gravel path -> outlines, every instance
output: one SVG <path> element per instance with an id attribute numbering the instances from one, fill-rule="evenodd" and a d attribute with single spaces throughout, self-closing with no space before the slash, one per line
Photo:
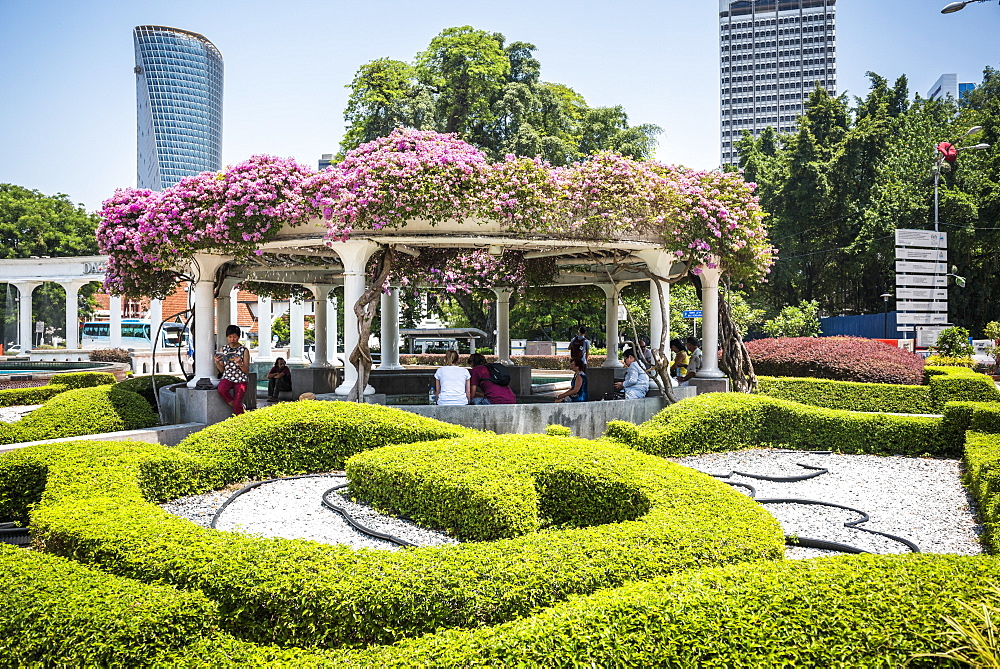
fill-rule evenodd
<path id="1" fill-rule="evenodd" d="M 796 463 L 828 469 L 827 473 L 799 482 L 767 482 L 735 474 L 724 480 L 749 484 L 756 488 L 756 499 L 781 498 L 810 499 L 849 507 L 866 512 L 872 518 L 859 526 L 905 538 L 917 544 L 921 552 L 972 555 L 984 552 L 978 538 L 984 529 L 976 521 L 973 502 L 961 485 L 958 460 L 833 454 L 827 455 L 766 449 L 753 450 L 675 458 L 675 462 L 715 475 L 736 471 L 773 476 L 799 476 L 810 472 Z M 843 526 L 845 522 L 858 520 L 860 515 L 844 510 L 812 505 L 792 504 L 765 504 L 766 508 L 779 520 L 786 534 L 841 542 L 873 553 L 905 553 L 910 551 L 901 543 Z M 828 551 L 804 548 L 787 548 L 786 558 L 800 558 L 834 554 Z"/>
<path id="2" fill-rule="evenodd" d="M 33 411 L 43 405 L 29 405 L 25 406 L 0 407 L 0 422 L 11 423 L 16 422 L 32 411 Z"/>
<path id="3" fill-rule="evenodd" d="M 341 515 L 320 505 L 323 493 L 333 487 L 348 482 L 342 473 L 332 473 L 324 476 L 276 481 L 259 486 L 241 495 L 221 513 L 215 528 L 266 537 L 303 538 L 325 543 L 349 545 L 356 548 L 399 550 L 396 544 L 364 535 L 346 522 Z M 392 535 L 420 546 L 451 544 L 459 542 L 443 533 L 419 527 L 409 521 L 379 514 L 366 505 L 355 503 L 338 494 L 332 499 L 359 522 L 374 530 Z M 215 512 L 236 490 L 214 492 L 180 499 L 161 505 L 167 511 L 208 528 Z"/>
<path id="4" fill-rule="evenodd" d="M 958 460 L 829 454 L 757 449 L 747 451 L 677 458 L 673 461 L 712 474 L 728 474 L 735 471 L 771 476 L 798 476 L 811 472 L 796 463 L 827 469 L 827 473 L 799 482 L 767 482 L 735 474 L 726 480 L 754 485 L 757 499 L 780 498 L 809 499 L 846 506 L 866 512 L 872 519 L 860 527 L 900 536 L 914 542 L 922 552 L 972 555 L 984 552 L 978 539 L 984 528 L 976 522 L 972 502 L 961 485 Z M 394 544 L 363 535 L 320 504 L 322 493 L 346 480 L 341 472 L 324 476 L 267 483 L 240 496 L 222 512 L 216 528 L 269 537 L 304 538 L 321 542 L 346 544 L 357 548 L 398 549 Z M 843 523 L 858 520 L 860 515 L 846 510 L 803 504 L 766 504 L 766 508 L 779 520 L 786 534 L 835 541 L 880 554 L 910 552 L 906 546 L 888 538 L 845 527 Z M 394 535 L 418 545 L 437 545 L 458 542 L 446 535 L 418 527 L 407 521 L 382 515 L 338 496 L 351 515 L 371 528 Z M 213 515 L 235 489 L 185 498 L 162 505 L 165 510 L 207 527 Z M 815 549 L 788 547 L 786 558 L 797 559 L 839 554 Z"/>

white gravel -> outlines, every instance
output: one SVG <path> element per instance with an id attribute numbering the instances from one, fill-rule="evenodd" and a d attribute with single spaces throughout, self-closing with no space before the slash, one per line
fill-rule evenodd
<path id="1" fill-rule="evenodd" d="M 978 538 L 984 530 L 976 520 L 973 503 L 960 482 L 960 464 L 957 460 L 892 456 L 817 454 L 766 449 L 755 449 L 746 451 L 673 458 L 676 462 L 710 474 L 723 475 L 735 471 L 772 476 L 799 476 L 810 472 L 796 463 L 829 469 L 829 473 L 799 482 L 767 482 L 735 474 L 724 480 L 749 484 L 756 488 L 756 499 L 795 498 L 832 503 L 866 512 L 872 518 L 858 527 L 892 534 L 910 540 L 923 552 L 974 555 L 984 552 Z M 910 550 L 899 542 L 858 530 L 844 527 L 844 523 L 858 520 L 861 516 L 846 510 L 803 504 L 765 504 L 766 509 L 778 519 L 787 535 L 829 540 L 847 544 L 874 553 L 906 553 Z M 786 558 L 802 558 L 833 554 L 827 551 L 791 547 L 786 549 Z"/>
<path id="2" fill-rule="evenodd" d="M 32 411 L 42 406 L 43 405 L 27 405 L 23 406 L 0 407 L 0 422 L 11 423 L 16 422 Z"/>
<path id="3" fill-rule="evenodd" d="M 872 519 L 860 527 L 899 536 L 914 542 L 922 552 L 972 555 L 984 552 L 978 538 L 984 529 L 976 521 L 973 504 L 961 484 L 958 460 L 792 452 L 770 449 L 755 449 L 747 451 L 674 458 L 675 462 L 712 474 L 728 474 L 735 471 L 771 476 L 798 476 L 810 472 L 795 463 L 825 468 L 828 472 L 807 480 L 795 482 L 767 482 L 735 474 L 725 480 L 753 485 L 758 499 L 779 498 L 807 499 L 847 506 L 867 513 Z M 216 528 L 267 537 L 304 538 L 321 542 L 345 544 L 358 548 L 399 549 L 395 544 L 362 535 L 334 512 L 321 506 L 321 493 L 347 480 L 340 472 L 317 477 L 270 482 L 243 494 L 223 511 Z M 835 541 L 880 554 L 910 552 L 905 545 L 884 537 L 845 527 L 843 523 L 858 520 L 860 515 L 846 510 L 806 504 L 765 504 L 765 508 L 777 518 L 787 535 Z M 417 527 L 411 522 L 378 514 L 369 507 L 348 501 L 338 494 L 339 503 L 363 524 L 419 545 L 458 543 L 447 535 Z M 228 490 L 185 498 L 162 505 L 165 510 L 208 528 L 213 514 L 235 490 Z M 817 549 L 788 547 L 785 557 L 796 559 L 838 554 Z"/>
<path id="4" fill-rule="evenodd" d="M 320 505 L 323 493 L 333 487 L 348 482 L 342 474 L 329 474 L 323 476 L 268 482 L 243 494 L 221 512 L 215 528 L 263 537 L 302 538 L 330 544 L 344 544 L 357 548 L 399 550 L 399 546 L 391 542 L 369 537 L 349 525 L 341 515 Z M 344 508 L 359 522 L 376 531 L 389 534 L 419 546 L 426 546 L 459 543 L 446 534 L 419 527 L 409 521 L 376 513 L 371 507 L 353 502 L 338 494 L 331 498 L 334 503 Z M 208 528 L 215 512 L 235 491 L 215 492 L 184 498 L 161 505 L 167 511 Z"/>

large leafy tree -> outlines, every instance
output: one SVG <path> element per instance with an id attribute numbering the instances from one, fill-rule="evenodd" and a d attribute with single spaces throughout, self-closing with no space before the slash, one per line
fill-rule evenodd
<path id="1" fill-rule="evenodd" d="M 510 154 L 532 157 L 540 156 L 554 164 L 565 165 L 602 150 L 611 150 L 636 159 L 651 157 L 660 128 L 650 124 L 631 126 L 622 107 L 590 108 L 583 97 L 566 85 L 541 81 L 541 63 L 534 57 L 535 45 L 518 41 L 507 43 L 505 36 L 464 26 L 445 29 L 409 64 L 384 57 L 361 66 L 353 81 L 344 119 L 349 123 L 341 147 L 341 155 L 363 143 L 387 135 L 395 125 L 453 133 L 482 149 L 492 161 Z"/>
<path id="2" fill-rule="evenodd" d="M 0 259 L 12 259 L 36 257 L 67 257 L 97 254 L 95 234 L 98 220 L 96 215 L 86 213 L 82 206 L 73 204 L 67 195 L 61 194 L 50 196 L 14 184 L 0 184 Z M 36 288 L 33 294 L 33 320 L 45 322 L 55 327 L 57 334 L 63 334 L 65 319 L 65 290 L 57 284 L 47 283 Z M 0 332 L 4 344 L 16 340 L 16 291 L 5 286 L 0 292 Z M 96 284 L 91 284 L 80 291 L 80 312 L 83 316 L 91 310 L 90 296 L 96 289 Z"/>
<path id="3" fill-rule="evenodd" d="M 849 106 L 843 97 L 834 99 L 820 91 L 813 92 L 795 134 L 781 135 L 768 130 L 755 139 L 747 133 L 738 146 L 746 179 L 757 182 L 762 206 L 769 214 L 772 240 L 781 252 L 765 295 L 774 309 L 815 299 L 826 313 L 876 313 L 884 308 L 879 294 L 893 289 L 895 228 L 931 229 L 933 219 L 933 167 L 937 142 L 956 140 L 971 126 L 982 125 L 983 131 L 964 142 L 992 144 L 990 150 L 962 152 L 956 167 L 942 175 L 940 186 L 940 228 L 949 234 L 949 255 L 959 274 L 969 278 L 968 287 L 950 291 L 950 313 L 953 321 L 976 331 L 999 314 L 994 277 L 1000 268 L 995 249 L 1000 241 L 1000 160 L 996 146 L 1000 129 L 1000 81 L 995 70 L 987 67 L 983 83 L 964 101 L 911 99 L 905 75 L 893 83 L 871 72 L 869 93 Z"/>

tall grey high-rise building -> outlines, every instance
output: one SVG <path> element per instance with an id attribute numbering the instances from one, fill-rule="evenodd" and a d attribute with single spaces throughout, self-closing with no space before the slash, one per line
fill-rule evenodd
<path id="1" fill-rule="evenodd" d="M 836 95 L 836 63 L 835 0 L 720 0 L 721 108 L 721 163 L 734 164 L 739 161 L 734 146 L 745 130 L 757 137 L 763 129 L 769 126 L 780 132 L 791 132 L 809 94 L 818 85 Z"/>
<path id="2" fill-rule="evenodd" d="M 137 76 L 137 149 L 138 187 L 159 190 L 176 184 L 182 177 L 221 168 L 223 61 L 221 53 L 208 39 L 198 33 L 162 26 L 145 25 L 134 28 L 135 72 Z"/>

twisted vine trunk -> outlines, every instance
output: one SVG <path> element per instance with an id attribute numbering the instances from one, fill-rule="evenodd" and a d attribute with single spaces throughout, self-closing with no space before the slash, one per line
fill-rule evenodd
<path id="1" fill-rule="evenodd" d="M 757 380 L 751 359 L 742 339 L 741 335 L 733 317 L 729 303 L 725 298 L 724 294 L 720 291 L 718 299 L 719 305 L 719 329 L 723 352 L 719 365 L 720 370 L 729 376 L 734 391 L 749 393 L 755 391 L 757 387 Z"/>
<path id="2" fill-rule="evenodd" d="M 349 362 L 358 369 L 358 380 L 347 396 L 346 401 L 363 402 L 364 390 L 367 386 L 372 366 L 372 359 L 368 343 L 371 332 L 371 325 L 377 308 L 377 304 L 392 268 L 396 247 L 391 246 L 378 257 L 374 271 L 374 277 L 354 307 L 354 312 L 357 318 L 359 334 L 358 343 L 349 356 Z"/>

